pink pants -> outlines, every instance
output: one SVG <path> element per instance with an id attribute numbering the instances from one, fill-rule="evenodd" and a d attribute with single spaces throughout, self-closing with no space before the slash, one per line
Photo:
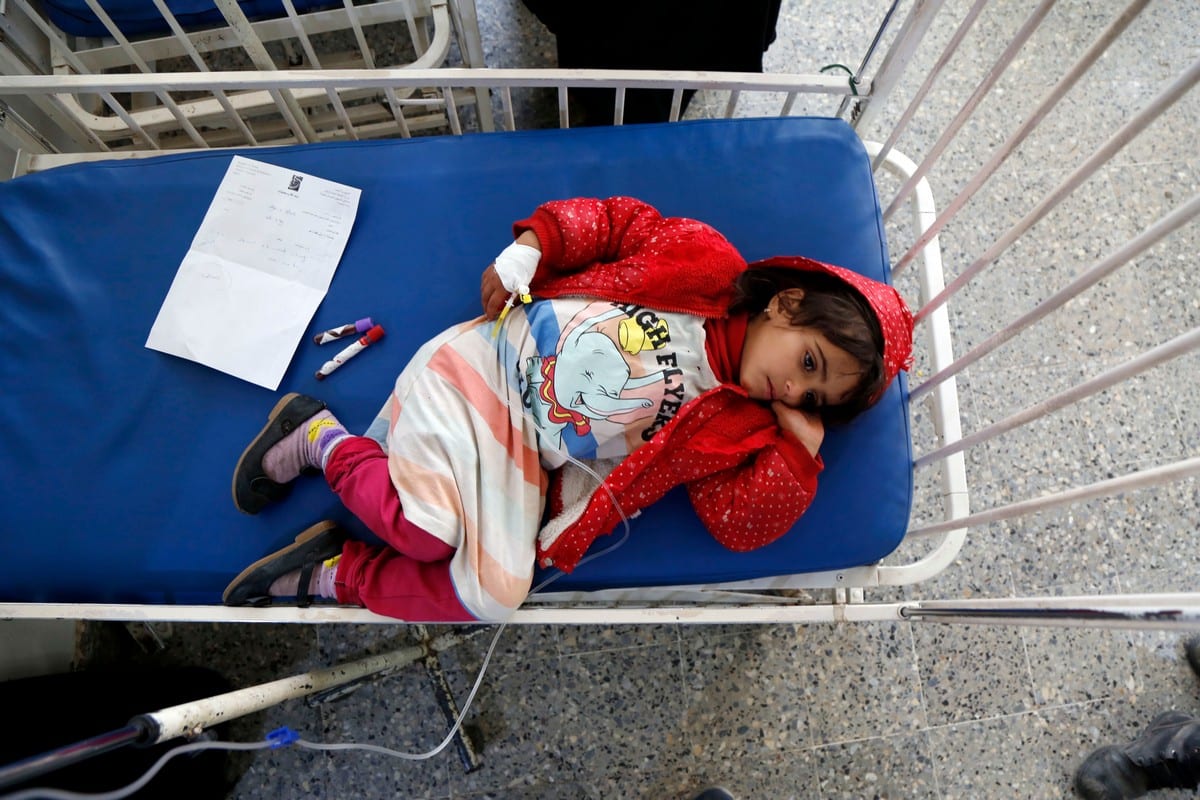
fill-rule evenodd
<path id="1" fill-rule="evenodd" d="M 409 621 L 442 622 L 472 621 L 476 618 L 461 605 L 451 581 L 449 566 L 456 549 L 406 520 L 388 470 L 387 456 L 375 440 L 365 437 L 353 437 L 338 444 L 328 458 L 325 470 L 326 480 L 344 505 L 388 546 L 380 547 L 353 540 L 345 542 L 336 577 L 338 603 L 361 605 L 379 614 Z"/>

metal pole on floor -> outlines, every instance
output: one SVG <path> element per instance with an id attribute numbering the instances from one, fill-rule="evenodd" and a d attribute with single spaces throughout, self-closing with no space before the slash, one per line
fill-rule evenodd
<path id="1" fill-rule="evenodd" d="M 286 700 L 314 694 L 390 671 L 432 656 L 462 641 L 462 635 L 452 632 L 418 644 L 350 662 L 169 707 L 134 717 L 126 727 L 11 764 L 0 768 L 0 790 L 103 753 L 131 744 L 150 746 L 179 737 L 196 737 L 209 727 L 279 704 Z"/>
<path id="2" fill-rule="evenodd" d="M 110 752 L 130 744 L 137 743 L 147 732 L 143 727 L 131 723 L 126 727 L 80 741 L 0 768 L 0 789 L 16 785 L 33 778 L 71 765 L 100 754 Z"/>

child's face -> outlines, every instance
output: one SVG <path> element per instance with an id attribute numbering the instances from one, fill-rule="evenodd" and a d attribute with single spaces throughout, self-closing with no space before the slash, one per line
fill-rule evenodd
<path id="1" fill-rule="evenodd" d="M 793 326 L 779 308 L 780 295 L 802 294 L 802 290 L 794 289 L 777 294 L 768 305 L 766 313 L 750 319 L 743 348 L 738 382 L 753 399 L 770 402 L 778 400 L 790 407 L 813 411 L 824 406 L 841 404 L 855 389 L 862 369 L 858 362 L 844 350 L 835 346 L 822 334 L 812 328 Z"/>

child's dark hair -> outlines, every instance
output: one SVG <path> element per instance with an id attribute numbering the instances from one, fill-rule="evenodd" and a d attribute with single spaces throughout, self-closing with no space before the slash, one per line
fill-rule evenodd
<path id="1" fill-rule="evenodd" d="M 854 288 L 837 277 L 820 272 L 776 267 L 761 267 L 745 270 L 735 283 L 735 297 L 729 312 L 754 315 L 764 310 L 775 295 L 782 291 L 797 288 L 803 290 L 803 298 L 794 302 L 780 302 L 780 309 L 793 326 L 813 328 L 823 334 L 830 343 L 846 352 L 863 366 L 859 381 L 844 403 L 822 407 L 819 411 L 824 422 L 838 424 L 847 422 L 871 405 L 886 385 L 883 361 L 884 339 L 877 317 L 865 298 Z"/>

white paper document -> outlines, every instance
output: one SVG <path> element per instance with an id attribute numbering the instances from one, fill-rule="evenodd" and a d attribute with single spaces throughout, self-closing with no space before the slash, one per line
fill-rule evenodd
<path id="1" fill-rule="evenodd" d="M 357 211 L 361 190 L 281 167 L 235 155 L 179 268 L 148 337 L 146 347 L 203 364 L 272 390 L 277 389 L 309 322 L 328 289 L 347 242 Z"/>

